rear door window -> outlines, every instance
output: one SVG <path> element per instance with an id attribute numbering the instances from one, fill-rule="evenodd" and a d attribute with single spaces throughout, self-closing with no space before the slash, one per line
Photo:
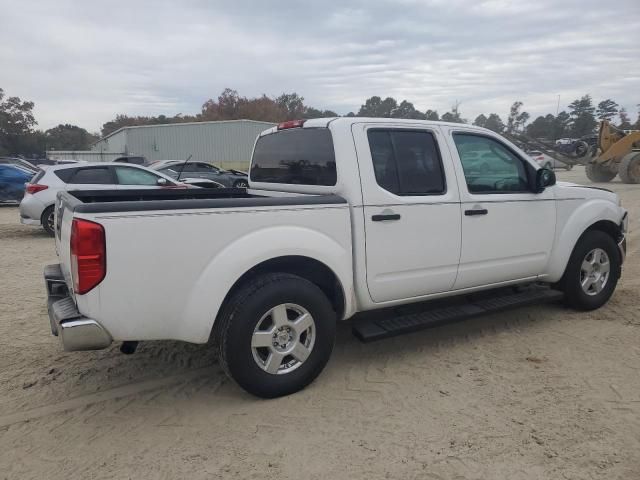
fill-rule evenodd
<path id="1" fill-rule="evenodd" d="M 262 136 L 258 140 L 255 147 L 250 175 L 252 181 L 270 183 L 331 186 L 336 184 L 337 178 L 334 148 L 330 131 L 325 128 L 296 128 Z"/>
<path id="2" fill-rule="evenodd" d="M 108 167 L 93 167 L 89 168 L 79 168 L 69 183 L 76 184 L 113 184 L 115 183 L 112 175 Z"/>
<path id="3" fill-rule="evenodd" d="M 370 129 L 367 134 L 377 183 L 384 189 L 394 194 L 402 196 L 437 195 L 446 193 L 446 184 L 443 171 L 442 163 L 436 141 L 432 133 L 426 131 L 412 130 L 382 129 Z"/>

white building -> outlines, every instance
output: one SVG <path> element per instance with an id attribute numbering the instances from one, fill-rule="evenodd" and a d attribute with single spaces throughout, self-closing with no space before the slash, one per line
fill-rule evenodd
<path id="1" fill-rule="evenodd" d="M 156 125 L 124 127 L 104 137 L 92 146 L 91 152 L 98 161 L 109 161 L 123 155 L 145 156 L 148 160 L 186 159 L 191 155 L 191 161 L 203 161 L 212 163 L 225 168 L 235 168 L 244 170 L 248 167 L 254 142 L 259 133 L 275 125 L 273 123 L 248 120 L 232 120 L 226 121 L 194 122 Z M 79 154 L 86 152 L 75 152 Z"/>

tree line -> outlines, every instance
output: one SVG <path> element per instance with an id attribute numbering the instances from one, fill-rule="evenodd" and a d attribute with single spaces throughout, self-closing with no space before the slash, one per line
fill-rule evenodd
<path id="1" fill-rule="evenodd" d="M 227 88 L 215 99 L 210 99 L 203 103 L 200 112 L 194 115 L 179 114 L 172 116 L 132 116 L 121 114 L 103 124 L 100 134 L 92 133 L 76 125 L 62 124 L 44 131 L 35 128 L 37 123 L 33 114 L 34 102 L 23 101 L 18 97 L 7 97 L 0 87 L 0 155 L 41 155 L 47 150 L 86 150 L 101 136 L 105 136 L 123 127 L 129 126 L 242 119 L 250 119 L 277 123 L 288 120 L 339 116 L 336 112 L 314 108 L 305 104 L 304 98 L 296 93 L 285 93 L 276 97 L 262 96 L 251 98 L 240 96 L 236 90 Z M 636 122 L 632 123 L 626 110 L 611 99 L 604 99 L 595 106 L 591 96 L 587 94 L 569 104 L 568 110 L 537 117 L 529 124 L 530 114 L 523 110 L 523 104 L 520 100 L 513 103 L 504 122 L 498 113 L 480 114 L 471 123 L 501 133 L 521 132 L 535 138 L 544 138 L 550 140 L 566 137 L 577 138 L 594 133 L 598 120 L 607 119 L 623 129 L 640 129 L 640 110 Z M 450 110 L 440 115 L 436 109 L 419 110 L 408 100 L 398 101 L 391 97 L 372 96 L 363 103 L 357 112 L 348 112 L 345 117 L 373 117 L 436 120 L 459 123 L 470 123 L 461 114 L 460 103 L 456 101 Z"/>

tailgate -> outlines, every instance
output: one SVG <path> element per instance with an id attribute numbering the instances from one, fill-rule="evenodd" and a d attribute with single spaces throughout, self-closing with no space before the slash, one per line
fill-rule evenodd
<path id="1" fill-rule="evenodd" d="M 65 192 L 59 192 L 56 199 L 55 208 L 55 240 L 56 252 L 58 256 L 62 273 L 70 293 L 72 293 L 71 264 L 70 243 L 71 227 L 74 213 L 73 208 L 73 198 Z"/>

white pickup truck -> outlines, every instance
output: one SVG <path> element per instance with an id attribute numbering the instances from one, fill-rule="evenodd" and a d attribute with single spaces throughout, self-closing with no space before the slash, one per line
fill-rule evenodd
<path id="1" fill-rule="evenodd" d="M 51 326 L 66 350 L 99 349 L 121 341 L 124 353 L 131 353 L 139 341 L 169 339 L 197 343 L 212 341 L 228 374 L 247 391 L 264 398 L 286 395 L 305 387 L 323 370 L 333 348 L 336 321 L 352 318 L 357 313 L 435 299 L 412 313 L 397 314 L 397 309 L 357 316 L 353 329 L 362 340 L 371 340 L 450 320 L 563 296 L 570 307 L 593 310 L 607 302 L 616 287 L 625 255 L 626 213 L 615 194 L 603 189 L 556 182 L 553 171 L 542 169 L 514 145 L 491 131 L 463 124 L 407 120 L 363 118 L 334 118 L 287 122 L 262 133 L 256 140 L 247 190 L 60 192 L 56 206 L 56 245 L 60 263 L 45 268 Z"/>

